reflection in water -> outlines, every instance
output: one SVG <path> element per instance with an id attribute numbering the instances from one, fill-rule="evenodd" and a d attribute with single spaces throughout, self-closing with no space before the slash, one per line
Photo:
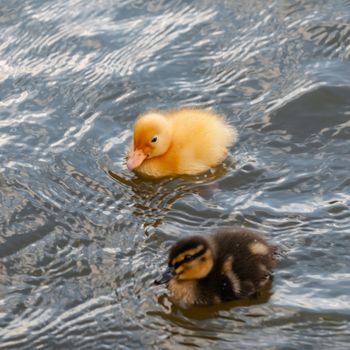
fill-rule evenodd
<path id="1" fill-rule="evenodd" d="M 164 218 L 173 208 L 174 203 L 187 196 L 196 195 L 205 198 L 209 198 L 212 192 L 218 188 L 217 180 L 224 176 L 228 172 L 228 167 L 232 166 L 232 160 L 229 159 L 221 165 L 201 175 L 193 177 L 188 176 L 184 176 L 177 178 L 154 179 L 135 176 L 131 178 L 126 178 L 123 174 L 119 174 L 108 170 L 108 174 L 116 181 L 124 186 L 126 191 L 131 191 L 130 198 L 132 213 L 142 225 L 144 232 L 148 235 L 150 229 L 153 230 L 163 223 Z"/>

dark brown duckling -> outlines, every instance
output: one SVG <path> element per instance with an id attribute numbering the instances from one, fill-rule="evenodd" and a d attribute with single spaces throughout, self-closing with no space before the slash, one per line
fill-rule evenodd
<path id="1" fill-rule="evenodd" d="M 156 280 L 155 284 L 166 284 L 174 299 L 185 304 L 216 304 L 251 296 L 260 290 L 268 281 L 271 277 L 273 268 L 276 262 L 276 247 L 272 246 L 259 234 L 251 230 L 240 228 L 223 229 L 211 235 L 205 236 L 193 236 L 179 240 L 171 249 L 169 254 L 168 267 L 160 279 Z"/>

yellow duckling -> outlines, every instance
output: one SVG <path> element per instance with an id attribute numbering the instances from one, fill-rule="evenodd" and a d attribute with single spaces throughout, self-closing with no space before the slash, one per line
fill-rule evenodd
<path id="1" fill-rule="evenodd" d="M 248 229 L 238 228 L 234 229 L 223 229 L 210 236 L 193 236 L 180 240 L 171 248 L 168 263 L 168 267 L 160 279 L 156 280 L 155 284 L 166 284 L 175 300 L 189 305 L 194 304 L 215 304 L 253 295 L 267 283 L 271 277 L 272 269 L 275 265 L 276 252 L 277 248 L 269 244 L 262 236 Z"/>
<path id="2" fill-rule="evenodd" d="M 141 174 L 153 177 L 159 177 L 179 175 L 193 175 L 202 173 L 219 164 L 227 157 L 229 147 L 235 143 L 237 138 L 235 129 L 229 125 L 222 116 L 208 110 L 189 108 L 184 108 L 165 112 L 158 111 L 148 112 L 140 116 L 135 125 L 134 130 L 133 142 L 128 157 L 127 164 L 128 170 L 134 170 Z"/>

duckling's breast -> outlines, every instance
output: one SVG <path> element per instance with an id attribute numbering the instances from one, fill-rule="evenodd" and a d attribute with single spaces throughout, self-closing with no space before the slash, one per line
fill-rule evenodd
<path id="1" fill-rule="evenodd" d="M 187 280 L 181 281 L 177 279 L 173 279 L 169 282 L 168 287 L 169 291 L 170 290 L 172 296 L 175 300 L 180 301 L 184 303 L 189 305 L 194 304 L 196 304 L 199 297 L 198 293 L 197 282 L 193 280 Z"/>

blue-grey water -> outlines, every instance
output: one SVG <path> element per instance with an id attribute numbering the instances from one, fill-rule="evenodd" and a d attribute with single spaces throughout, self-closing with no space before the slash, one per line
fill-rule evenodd
<path id="1" fill-rule="evenodd" d="M 346 0 L 248 1 L 82 0 L 2 0 L 0 4 L 0 225 L 0 349 L 190 349 L 348 349 L 350 341 L 350 2 Z M 288 252 L 275 271 L 272 287 L 258 298 L 214 307 L 194 307 L 186 309 L 174 304 L 164 288 L 153 286 L 153 281 L 165 265 L 168 248 L 178 239 L 194 233 L 205 233 L 227 224 L 259 229 L 272 242 Z M 125 154 L 132 135 L 131 130 L 136 116 L 148 109 L 168 109 L 180 106 L 197 106 L 211 108 L 226 115 L 229 122 L 237 128 L 240 138 L 225 165 L 203 176 L 146 181 L 128 172 L 125 163 Z"/>

